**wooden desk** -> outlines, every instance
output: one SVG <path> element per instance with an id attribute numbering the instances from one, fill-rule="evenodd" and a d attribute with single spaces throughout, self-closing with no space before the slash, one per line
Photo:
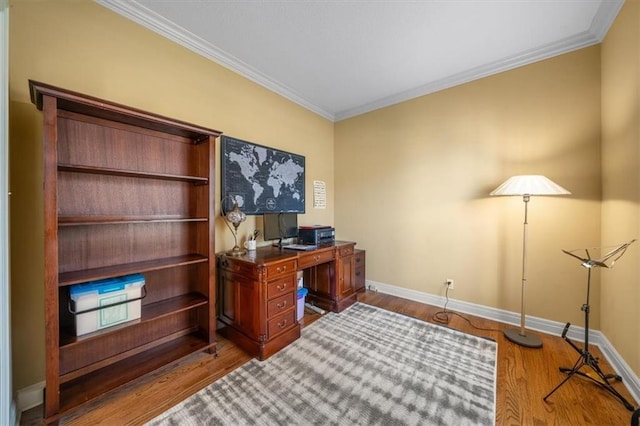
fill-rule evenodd
<path id="1" fill-rule="evenodd" d="M 305 287 L 309 290 L 306 300 L 326 310 L 339 312 L 357 301 L 355 288 L 355 242 L 335 242 L 335 244 L 310 251 L 299 251 L 269 247 L 262 247 L 243 256 L 233 257 L 218 253 L 218 318 L 225 326 L 219 332 L 249 353 L 263 360 L 300 337 L 300 326 L 296 319 L 297 281 L 297 272 L 302 269 Z"/>

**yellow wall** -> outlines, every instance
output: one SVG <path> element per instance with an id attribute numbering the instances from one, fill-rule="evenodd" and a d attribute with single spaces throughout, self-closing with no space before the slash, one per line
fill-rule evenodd
<path id="1" fill-rule="evenodd" d="M 301 224 L 336 224 L 339 238 L 353 240 L 367 250 L 367 279 L 442 296 L 446 277 L 456 279 L 455 299 L 519 313 L 523 203 L 519 197 L 488 197 L 488 193 L 512 174 L 542 173 L 572 191 L 571 197 L 534 197 L 529 205 L 529 245 L 527 314 L 583 326 L 581 307 L 585 294 L 585 274 L 576 261 L 559 250 L 595 246 L 638 235 L 638 55 L 638 9 L 636 1 L 628 1 L 602 49 L 602 78 L 601 82 L 601 46 L 584 49 L 336 123 L 332 123 L 98 5 L 88 2 L 11 0 L 10 101 L 11 268 L 14 386 L 17 390 L 44 379 L 42 278 L 43 250 L 41 113 L 29 102 L 27 79 L 33 79 L 219 130 L 229 135 L 307 156 L 307 214 L 300 218 Z M 599 270 L 594 274 L 592 300 L 592 328 L 601 328 L 635 371 L 640 371 L 638 333 L 638 262 L 623 262 L 602 274 L 602 313 Z M 311 204 L 313 179 L 327 182 L 328 209 L 315 211 Z M 232 246 L 230 233 L 218 218 L 215 250 L 224 250 Z M 258 225 L 252 216 L 240 229 L 246 233 Z M 613 166 L 624 160 L 625 173 Z M 601 131 L 606 151 L 601 155 Z M 601 103 L 605 117 L 601 130 Z"/>
<path id="2" fill-rule="evenodd" d="M 306 156 L 307 214 L 299 218 L 301 224 L 332 223 L 334 214 L 333 123 L 235 74 L 92 2 L 40 1 L 10 1 L 10 106 L 11 270 L 14 388 L 19 389 L 44 379 L 43 286 L 42 116 L 29 101 L 28 78 L 222 131 L 229 135 Z M 328 205 L 324 210 L 312 209 L 312 180 L 323 180 L 327 183 Z M 233 238 L 219 217 L 216 226 L 216 251 L 232 248 Z M 240 233 L 248 233 L 256 227 L 255 216 L 251 216 L 240 228 Z M 219 182 L 215 190 L 219 199 Z"/>
<path id="3" fill-rule="evenodd" d="M 640 5 L 637 0 L 627 1 L 602 44 L 602 102 L 603 134 L 602 151 L 603 162 L 602 245 L 616 244 L 639 236 L 640 226 L 640 29 Z M 602 273 L 602 301 L 601 330 L 628 364 L 638 373 L 640 369 L 640 300 L 640 242 L 636 242 L 615 267 Z"/>
<path id="4" fill-rule="evenodd" d="M 580 309 L 584 301 L 584 273 L 575 260 L 560 250 L 598 245 L 600 238 L 600 47 L 595 46 L 439 92 L 336 123 L 336 227 L 367 250 L 367 279 L 432 294 L 444 294 L 445 278 L 455 279 L 455 289 L 449 297 L 519 313 L 524 205 L 521 197 L 489 197 L 488 193 L 513 174 L 543 174 L 570 190 L 574 194 L 566 197 L 533 197 L 529 205 L 527 314 L 561 322 L 584 323 Z M 593 324 L 597 329 L 599 296 L 595 290 Z"/>

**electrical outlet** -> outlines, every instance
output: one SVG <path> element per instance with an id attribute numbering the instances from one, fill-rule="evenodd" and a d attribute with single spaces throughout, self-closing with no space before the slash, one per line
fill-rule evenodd
<path id="1" fill-rule="evenodd" d="M 449 278 L 447 278 L 446 281 L 446 286 L 447 286 L 449 290 L 454 290 L 454 280 Z"/>

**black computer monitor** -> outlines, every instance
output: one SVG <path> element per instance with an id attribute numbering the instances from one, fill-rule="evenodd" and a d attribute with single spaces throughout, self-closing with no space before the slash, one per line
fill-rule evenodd
<path id="1" fill-rule="evenodd" d="M 277 245 L 282 247 L 282 239 L 292 238 L 298 236 L 297 213 L 280 212 L 278 213 L 265 213 L 263 216 L 263 236 L 265 240 L 278 240 Z"/>

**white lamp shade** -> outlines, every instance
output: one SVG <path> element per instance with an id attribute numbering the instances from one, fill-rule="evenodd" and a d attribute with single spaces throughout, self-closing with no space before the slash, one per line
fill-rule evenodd
<path id="1" fill-rule="evenodd" d="M 542 175 L 520 175 L 511 177 L 490 193 L 491 196 L 512 195 L 566 195 L 571 194 L 571 192 Z"/>

